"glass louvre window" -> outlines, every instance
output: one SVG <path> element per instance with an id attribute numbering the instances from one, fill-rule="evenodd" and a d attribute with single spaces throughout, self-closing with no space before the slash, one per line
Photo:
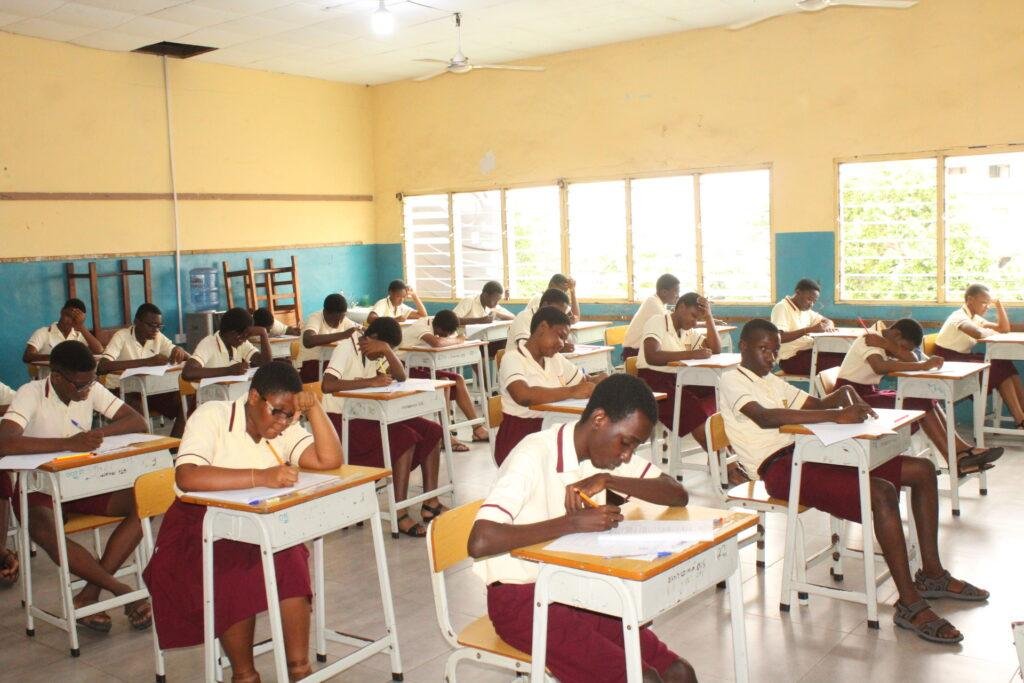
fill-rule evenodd
<path id="1" fill-rule="evenodd" d="M 486 282 L 490 280 L 504 281 L 501 218 L 501 196 L 499 190 L 452 194 L 452 207 L 454 250 L 456 256 L 454 277 L 456 296 L 461 297 L 479 293 Z"/>
<path id="2" fill-rule="evenodd" d="M 561 217 L 560 192 L 558 186 L 545 186 L 506 190 L 505 197 L 508 262 L 508 283 L 511 298 L 528 299 L 546 288 L 551 275 L 561 271 Z"/>
<path id="3" fill-rule="evenodd" d="M 577 282 L 577 294 L 580 298 L 621 300 L 627 298 L 626 220 L 625 181 L 575 183 L 568 186 L 569 256 L 570 272 Z"/>
<path id="4" fill-rule="evenodd" d="M 633 299 L 642 300 L 654 292 L 656 279 L 662 274 L 671 273 L 680 279 L 682 292 L 697 289 L 696 229 L 694 199 L 694 176 L 672 176 L 638 179 L 630 181 L 630 197 L 633 261 Z"/>
<path id="5" fill-rule="evenodd" d="M 409 196 L 403 198 L 403 213 L 405 240 L 406 279 L 416 290 L 422 298 L 453 298 L 451 245 L 449 219 L 449 202 L 447 193 L 435 195 Z"/>

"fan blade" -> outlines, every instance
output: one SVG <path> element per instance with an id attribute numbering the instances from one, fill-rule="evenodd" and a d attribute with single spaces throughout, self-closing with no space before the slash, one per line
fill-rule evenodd
<path id="1" fill-rule="evenodd" d="M 831 0 L 828 6 L 852 6 L 878 8 L 901 9 L 909 8 L 917 4 L 918 0 Z"/>
<path id="2" fill-rule="evenodd" d="M 546 70 L 546 67 L 538 66 L 520 66 L 497 64 L 474 64 L 471 68 L 478 69 L 490 69 L 513 70 L 522 71 L 541 72 Z"/>
<path id="3" fill-rule="evenodd" d="M 425 81 L 444 74 L 448 73 L 448 69 L 444 69 L 422 76 L 411 79 L 416 82 L 420 82 Z"/>
<path id="4" fill-rule="evenodd" d="M 451 62 L 448 60 L 428 58 L 420 58 L 412 61 L 432 63 L 448 64 Z"/>

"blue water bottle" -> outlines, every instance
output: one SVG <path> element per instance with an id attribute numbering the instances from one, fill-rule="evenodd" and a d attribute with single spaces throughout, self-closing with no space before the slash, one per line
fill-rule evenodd
<path id="1" fill-rule="evenodd" d="M 220 306 L 219 292 L 217 284 L 217 270 L 212 267 L 200 267 L 189 270 L 190 292 L 190 297 L 193 310 L 198 312 L 219 310 Z"/>

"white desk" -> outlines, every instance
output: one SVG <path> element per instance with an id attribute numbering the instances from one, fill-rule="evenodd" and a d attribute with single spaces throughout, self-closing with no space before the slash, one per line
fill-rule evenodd
<path id="1" fill-rule="evenodd" d="M 212 400 L 225 400 L 232 401 L 237 400 L 247 394 L 251 384 L 250 380 L 243 381 L 220 382 L 200 388 L 198 383 L 192 383 L 196 388 L 196 396 L 197 406 Z"/>
<path id="2" fill-rule="evenodd" d="M 1024 360 L 1024 333 L 1008 333 L 991 335 L 978 341 L 986 346 L 985 361 L 1002 360 L 1019 361 Z M 990 424 L 982 426 L 984 433 L 1014 436 L 1021 436 L 1024 432 L 1016 428 L 1015 421 L 1012 415 L 1003 417 L 1003 401 L 998 391 L 993 391 L 992 396 L 993 415 Z M 987 396 L 990 388 L 989 381 L 990 368 L 985 369 L 982 380 L 983 396 Z M 1014 428 L 1003 428 L 1002 424 L 1008 421 L 1014 424 Z"/>
<path id="3" fill-rule="evenodd" d="M 729 595 L 735 681 L 745 683 L 748 679 L 743 600 L 737 534 L 756 525 L 758 515 L 690 506 L 686 508 L 667 508 L 638 501 L 629 504 L 624 511 L 626 519 L 657 519 L 676 520 L 720 518 L 724 521 L 715 531 L 714 541 L 696 543 L 669 557 L 646 561 L 623 558 L 606 559 L 590 555 L 554 552 L 545 549 L 547 542 L 511 551 L 514 557 L 540 563 L 540 571 L 535 585 L 531 681 L 545 681 L 548 604 L 555 602 L 622 618 L 627 677 L 628 683 L 638 683 L 643 679 L 638 632 L 641 626 L 721 581 L 726 581 Z"/>
<path id="4" fill-rule="evenodd" d="M 269 337 L 270 346 L 273 358 L 292 359 L 291 346 L 293 342 L 299 342 L 301 338 L 297 335 L 283 335 L 275 337 Z M 258 344 L 255 345 L 259 348 Z"/>
<path id="5" fill-rule="evenodd" d="M 374 482 L 391 476 L 388 469 L 344 466 L 334 472 L 343 478 L 337 485 L 291 496 L 271 505 L 245 506 L 210 502 L 197 494 L 182 496 L 181 501 L 208 506 L 203 527 L 204 663 L 206 681 L 214 682 L 217 666 L 214 627 L 214 543 L 221 539 L 256 545 L 261 551 L 269 619 L 277 680 L 289 681 L 277 587 L 274 553 L 309 541 L 313 542 L 314 570 L 314 636 L 318 662 L 326 662 L 326 641 L 339 642 L 359 649 L 303 679 L 310 682 L 326 680 L 378 653 L 389 652 L 393 679 L 401 681 L 402 671 L 394 610 Z M 375 641 L 358 638 L 327 628 L 325 614 L 323 538 L 329 533 L 368 519 L 371 524 L 376 565 L 386 625 L 386 634 Z"/>
<path id="6" fill-rule="evenodd" d="M 130 393 L 139 393 L 141 397 L 141 412 L 146 421 L 148 430 L 152 430 L 148 405 L 148 396 L 169 393 L 177 394 L 179 390 L 179 379 L 184 365 L 180 364 L 174 369 L 170 369 L 163 375 L 158 376 L 150 375 L 135 375 L 124 379 L 120 378 L 120 373 L 110 373 L 110 376 L 119 378 L 120 388 L 122 397 Z"/>
<path id="7" fill-rule="evenodd" d="M 468 340 L 487 342 L 482 348 L 484 359 L 483 367 L 484 371 L 483 378 L 476 378 L 482 382 L 488 395 L 494 392 L 494 379 L 496 372 L 492 372 L 488 344 L 493 341 L 499 341 L 507 339 L 509 329 L 512 324 L 512 320 L 502 320 L 487 324 L 473 324 L 465 326 L 465 334 Z"/>
<path id="8" fill-rule="evenodd" d="M 581 320 L 571 325 L 570 329 L 572 337 L 577 344 L 588 345 L 603 345 L 605 341 L 605 330 L 613 325 L 613 321 L 585 321 Z"/>
<path id="9" fill-rule="evenodd" d="M 946 418 L 947 442 L 947 453 L 954 454 L 948 464 L 953 516 L 960 516 L 959 487 L 971 479 L 978 478 L 980 495 L 987 495 L 987 479 L 985 470 L 960 478 L 955 447 L 955 403 L 963 398 L 972 397 L 974 413 L 973 418 L 975 440 L 978 447 L 984 447 L 984 432 L 985 394 L 982 387 L 982 375 L 988 373 L 989 364 L 946 361 L 941 369 L 933 370 L 889 373 L 897 379 L 896 409 L 902 408 L 904 398 L 923 398 L 943 401 Z M 947 466 L 944 458 L 939 454 L 936 461 L 939 466 Z"/>
<path id="10" fill-rule="evenodd" d="M 572 352 L 563 353 L 563 356 L 587 374 L 610 373 L 614 372 L 614 366 L 612 360 L 612 352 L 615 347 L 602 345 L 593 346 L 577 345 Z"/>
<path id="11" fill-rule="evenodd" d="M 809 380 L 810 388 L 809 393 L 813 396 L 818 396 L 815 381 L 817 371 L 817 361 L 819 353 L 833 353 L 846 354 L 851 346 L 857 339 L 865 334 L 865 330 L 861 328 L 838 328 L 834 331 L 830 332 L 812 333 L 808 335 L 812 338 L 811 358 Z"/>
<path id="12" fill-rule="evenodd" d="M 720 342 L 721 353 L 731 353 L 733 350 L 733 345 L 731 333 L 737 329 L 737 327 L 733 325 L 726 325 L 724 326 L 716 326 L 716 331 L 718 334 Z"/>
<path id="13" fill-rule="evenodd" d="M 369 307 L 357 307 L 349 307 L 345 314 L 347 318 L 360 325 L 364 325 L 370 312 L 373 310 Z"/>
<path id="14" fill-rule="evenodd" d="M 416 345 L 400 347 L 400 351 L 406 352 L 405 363 L 407 368 L 418 367 L 427 367 L 430 371 L 431 379 L 436 379 L 436 370 L 457 370 L 469 365 L 473 367 L 477 377 L 483 377 L 483 357 L 479 349 L 486 346 L 486 341 L 468 341 L 461 344 L 437 347 Z M 453 429 L 481 424 L 488 425 L 488 393 L 482 381 L 478 383 L 479 399 L 483 417 L 450 424 Z"/>

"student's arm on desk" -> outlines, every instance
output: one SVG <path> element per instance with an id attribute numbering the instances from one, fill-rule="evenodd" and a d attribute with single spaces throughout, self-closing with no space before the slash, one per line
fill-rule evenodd
<path id="1" fill-rule="evenodd" d="M 862 402 L 851 405 L 847 402 L 846 393 L 841 389 L 820 400 L 809 396 L 801 409 L 777 408 L 766 408 L 755 401 L 748 402 L 739 410 L 762 429 L 771 429 L 790 424 L 803 424 L 825 422 L 833 422 L 849 424 L 862 422 L 873 413 L 872 409 Z M 841 407 L 835 407 L 841 396 L 844 403 Z"/>
<path id="2" fill-rule="evenodd" d="M 643 340 L 645 358 L 650 365 L 666 366 L 673 361 L 704 359 L 709 358 L 713 353 L 711 349 L 706 347 L 702 347 L 691 351 L 682 351 L 676 352 L 662 351 L 660 341 L 655 337 L 648 337 Z M 715 338 L 715 343 L 718 344 L 716 333 Z"/>
<path id="3" fill-rule="evenodd" d="M 506 389 L 513 400 L 518 404 L 525 407 L 547 403 L 552 403 L 566 399 L 575 398 L 590 398 L 596 383 L 585 380 L 575 385 L 562 387 L 542 387 L 529 385 L 523 380 L 518 380 L 508 385 Z"/>
<path id="4" fill-rule="evenodd" d="M 876 374 L 886 374 L 891 372 L 912 371 L 920 371 L 941 368 L 944 362 L 943 358 L 939 356 L 931 356 L 927 360 L 921 361 L 891 360 L 882 355 L 872 355 L 867 358 L 867 362 Z"/>
<path id="5" fill-rule="evenodd" d="M 360 326 L 355 326 L 340 332 L 325 334 L 317 334 L 309 329 L 302 333 L 302 343 L 305 348 L 312 348 L 327 345 L 342 340 L 347 339 L 360 330 Z"/>
<path id="6" fill-rule="evenodd" d="M 336 469 L 342 465 L 342 447 L 337 433 L 316 396 L 310 392 L 304 391 L 297 394 L 295 399 L 296 410 L 304 414 L 309 422 L 313 436 L 313 443 L 306 447 L 300 456 L 299 463 L 301 467 L 308 469 L 325 470 Z"/>
<path id="7" fill-rule="evenodd" d="M 112 372 L 119 372 L 127 369 L 139 367 L 167 365 L 170 361 L 169 357 L 158 354 L 142 359 L 116 361 L 103 356 L 99 361 L 97 367 L 97 374 L 104 374 Z M 175 347 L 176 351 L 180 349 Z"/>
<path id="8" fill-rule="evenodd" d="M 372 387 L 386 387 L 394 381 L 390 375 L 384 374 L 379 374 L 372 378 L 348 379 L 343 379 L 334 375 L 325 372 L 321 384 L 322 391 L 326 394 L 331 394 L 350 390 L 367 388 Z"/>
<path id="9" fill-rule="evenodd" d="M 496 316 L 493 311 L 485 316 L 475 318 L 459 317 L 459 325 L 462 326 L 473 324 L 489 324 L 494 322 Z"/>
<path id="10" fill-rule="evenodd" d="M 468 551 L 472 557 L 479 558 L 508 552 L 514 549 L 554 539 L 570 533 L 604 531 L 615 527 L 623 518 L 617 507 L 607 505 L 596 508 L 588 507 L 560 517 L 532 524 L 520 525 L 500 523 L 489 520 L 478 520 L 474 523 L 468 542 Z"/>
<path id="11" fill-rule="evenodd" d="M 79 433 L 71 437 L 57 438 L 27 437 L 23 435 L 23 428 L 11 419 L 0 420 L 0 456 L 15 454 L 49 453 L 62 451 L 89 452 L 99 447 L 102 441 L 102 434 L 97 430 Z"/>
<path id="12" fill-rule="evenodd" d="M 207 378 L 226 376 L 235 376 L 245 374 L 249 368 L 249 363 L 244 360 L 229 366 L 213 368 L 207 368 L 194 358 L 189 358 L 186 362 L 181 375 L 183 379 L 193 382 L 197 382 L 202 379 Z"/>
<path id="13" fill-rule="evenodd" d="M 782 343 L 786 343 L 794 341 L 803 337 L 811 333 L 829 332 L 835 329 L 833 322 L 826 318 L 822 318 L 820 321 L 810 326 L 791 331 L 780 330 L 781 339 Z"/>
<path id="14" fill-rule="evenodd" d="M 646 478 L 624 477 L 605 472 L 601 472 L 566 487 L 566 508 L 581 507 L 582 500 L 573 491 L 580 491 L 590 496 L 605 490 L 633 498 L 638 498 L 655 504 L 669 506 L 685 506 L 688 502 L 688 494 L 683 486 L 673 478 L 665 474 L 656 477 Z"/>
<path id="15" fill-rule="evenodd" d="M 148 431 L 146 422 L 144 417 L 130 406 L 124 403 L 118 410 L 110 422 L 97 429 L 92 432 L 105 436 L 110 436 L 122 434 L 139 433 Z"/>
<path id="16" fill-rule="evenodd" d="M 421 335 L 420 339 L 431 347 L 436 348 L 458 345 L 464 343 L 466 339 L 464 335 L 454 335 L 446 337 L 439 337 L 430 332 Z"/>

